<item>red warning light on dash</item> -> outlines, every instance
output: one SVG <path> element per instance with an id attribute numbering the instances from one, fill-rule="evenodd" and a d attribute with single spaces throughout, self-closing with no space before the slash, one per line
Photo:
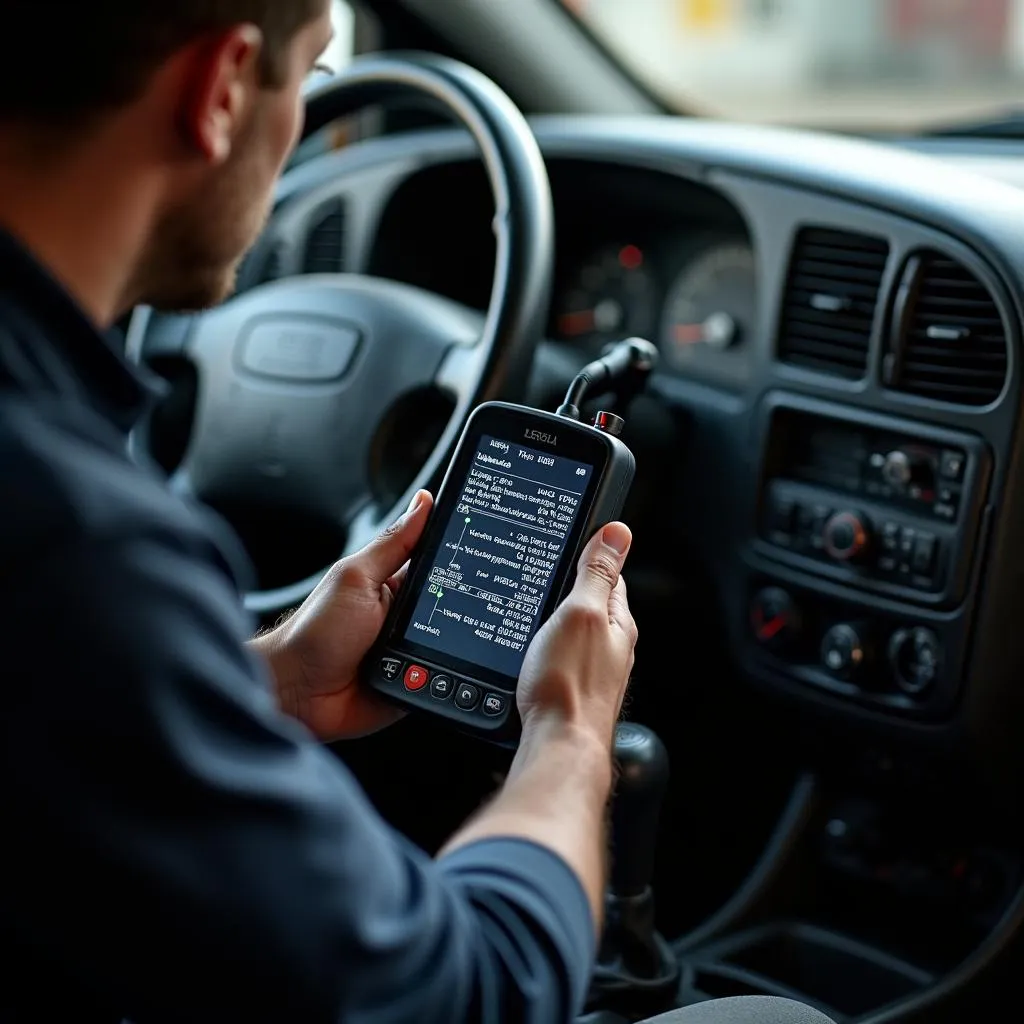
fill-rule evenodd
<path id="1" fill-rule="evenodd" d="M 407 669 L 404 676 L 404 684 L 407 690 L 413 691 L 417 691 L 423 688 L 426 684 L 428 680 L 428 671 L 423 667 L 416 665 L 410 665 Z"/>
<path id="2" fill-rule="evenodd" d="M 619 252 L 619 262 L 622 268 L 628 271 L 638 270 L 644 264 L 644 256 L 642 250 L 635 245 L 624 245 Z"/>

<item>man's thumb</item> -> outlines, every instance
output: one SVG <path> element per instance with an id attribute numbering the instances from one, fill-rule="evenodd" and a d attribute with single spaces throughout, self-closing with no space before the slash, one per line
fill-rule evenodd
<path id="1" fill-rule="evenodd" d="M 606 605 L 618 580 L 632 541 L 631 531 L 622 522 L 612 522 L 603 527 L 588 543 L 580 558 L 577 576 L 577 587 L 582 589 L 586 594 L 601 603 Z"/>
<path id="2" fill-rule="evenodd" d="M 352 558 L 367 577 L 377 583 L 384 584 L 406 563 L 423 533 L 433 502 L 430 492 L 421 489 L 414 496 L 406 512 Z"/>

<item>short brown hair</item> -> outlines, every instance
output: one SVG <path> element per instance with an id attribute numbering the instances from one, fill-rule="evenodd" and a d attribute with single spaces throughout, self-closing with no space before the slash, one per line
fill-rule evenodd
<path id="1" fill-rule="evenodd" d="M 177 50 L 199 37 L 243 23 L 254 23 L 264 32 L 263 72 L 267 85 L 275 85 L 280 77 L 282 55 L 297 31 L 324 10 L 327 0 L 2 0 L 0 7 L 0 122 L 31 127 L 73 127 L 136 99 L 157 67 Z"/>

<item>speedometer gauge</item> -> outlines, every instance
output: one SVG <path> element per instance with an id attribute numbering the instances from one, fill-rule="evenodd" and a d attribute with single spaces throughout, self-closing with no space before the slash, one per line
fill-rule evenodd
<path id="1" fill-rule="evenodd" d="M 727 242 L 715 246 L 701 253 L 685 266 L 670 290 L 666 303 L 661 345 L 667 362 L 672 368 L 725 383 L 741 384 L 746 380 L 749 369 L 751 335 L 754 329 L 757 303 L 754 254 L 747 244 Z"/>
<path id="2" fill-rule="evenodd" d="M 657 288 L 646 265 L 644 253 L 634 244 L 604 248 L 581 266 L 559 299 L 554 324 L 557 337 L 577 344 L 589 353 L 599 354 L 606 344 L 634 336 L 651 337 L 657 321 Z"/>

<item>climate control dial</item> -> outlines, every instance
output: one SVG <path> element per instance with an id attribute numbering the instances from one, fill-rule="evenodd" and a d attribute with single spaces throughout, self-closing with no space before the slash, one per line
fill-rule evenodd
<path id="1" fill-rule="evenodd" d="M 776 652 L 780 652 L 792 646 L 800 636 L 802 629 L 802 617 L 799 609 L 792 597 L 786 590 L 776 587 L 768 587 L 758 592 L 753 599 L 750 611 L 750 623 L 755 639 L 765 648 Z"/>
<path id="2" fill-rule="evenodd" d="M 825 552 L 834 559 L 845 562 L 853 562 L 863 557 L 867 552 L 871 540 L 869 523 L 861 514 L 851 511 L 841 511 L 830 517 L 825 524 L 822 533 L 822 541 Z"/>
<path id="3" fill-rule="evenodd" d="M 856 626 L 846 623 L 841 623 L 830 628 L 823 637 L 820 653 L 822 663 L 829 672 L 840 678 L 850 678 L 861 669 L 867 658 L 866 645 L 860 630 Z"/>
<path id="4" fill-rule="evenodd" d="M 892 636 L 889 646 L 889 658 L 897 683 L 904 692 L 912 696 L 920 696 L 935 683 L 939 676 L 942 657 L 941 641 L 933 631 L 925 628 L 900 629 Z"/>

